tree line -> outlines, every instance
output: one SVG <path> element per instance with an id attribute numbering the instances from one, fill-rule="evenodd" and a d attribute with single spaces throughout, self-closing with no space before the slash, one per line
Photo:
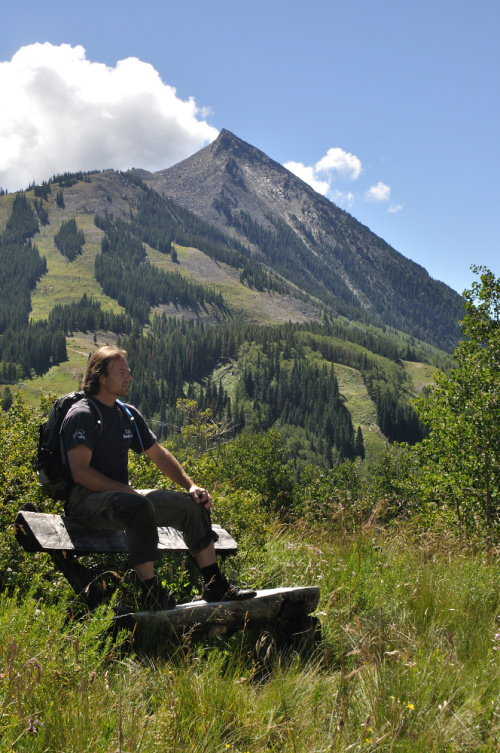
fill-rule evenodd
<path id="1" fill-rule="evenodd" d="M 174 200 L 162 196 L 156 191 L 147 187 L 142 181 L 135 179 L 135 183 L 142 189 L 137 205 L 137 210 L 131 218 L 131 229 L 141 240 L 162 253 L 168 253 L 176 257 L 174 243 L 181 246 L 197 248 L 214 260 L 225 263 L 241 271 L 240 282 L 261 291 L 266 290 L 282 293 L 288 292 L 288 286 L 262 267 L 262 263 L 266 260 L 260 255 L 254 256 L 246 245 L 235 239 L 228 236 L 189 210 L 177 204 Z"/>
<path id="2" fill-rule="evenodd" d="M 7 222 L 5 231 L 0 236 L 0 284 L 2 291 L 0 302 L 0 361 L 16 370 L 16 376 L 30 376 L 33 371 L 38 374 L 44 373 L 52 365 L 66 359 L 66 344 L 63 331 L 47 322 L 29 322 L 29 316 L 31 309 L 31 292 L 36 286 L 37 282 L 47 271 L 46 259 L 41 256 L 31 239 L 39 230 L 38 222 L 31 205 L 24 193 L 18 193 L 14 199 L 12 212 Z"/>
<path id="3" fill-rule="evenodd" d="M 84 294 L 79 301 L 64 305 L 56 304 L 49 314 L 48 321 L 55 329 L 60 329 L 67 335 L 71 336 L 75 331 L 88 332 L 94 332 L 101 330 L 127 334 L 132 331 L 133 321 L 131 317 L 125 314 L 103 310 L 99 302 Z"/>
<path id="4" fill-rule="evenodd" d="M 194 310 L 209 304 L 223 311 L 227 310 L 222 295 L 207 287 L 190 281 L 177 272 L 166 272 L 156 267 L 149 262 L 143 242 L 134 233 L 130 224 L 120 220 L 114 220 L 109 215 L 103 216 L 96 215 L 95 224 L 106 233 L 101 243 L 101 253 L 96 256 L 95 265 L 95 277 L 101 285 L 105 294 L 114 299 L 123 307 L 129 316 L 143 324 L 148 322 L 152 307 L 172 303 L 182 308 L 190 308 Z"/>

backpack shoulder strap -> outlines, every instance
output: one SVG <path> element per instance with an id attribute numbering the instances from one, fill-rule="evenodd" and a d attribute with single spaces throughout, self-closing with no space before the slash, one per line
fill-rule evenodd
<path id="1" fill-rule="evenodd" d="M 103 418 L 102 413 L 96 401 L 90 396 L 86 395 L 84 399 L 85 401 L 94 412 L 97 416 L 97 424 L 99 427 L 99 432 L 96 439 L 100 439 L 99 438 L 102 432 L 103 426 Z"/>
<path id="2" fill-rule="evenodd" d="M 139 440 L 143 454 L 145 451 L 143 442 L 140 434 L 139 429 L 132 413 L 126 404 L 121 401 L 117 399 L 116 402 L 127 415 L 130 420 Z"/>
<path id="3" fill-rule="evenodd" d="M 100 438 L 103 427 L 103 418 L 102 413 L 97 404 L 90 396 L 86 395 L 80 399 L 85 402 L 91 409 L 95 416 L 97 416 L 96 423 L 96 427 L 98 427 L 98 432 L 94 439 L 95 442 Z M 64 465 L 68 465 L 68 456 L 65 448 L 65 444 L 62 429 L 62 420 L 59 429 L 59 451 L 61 459 Z"/>

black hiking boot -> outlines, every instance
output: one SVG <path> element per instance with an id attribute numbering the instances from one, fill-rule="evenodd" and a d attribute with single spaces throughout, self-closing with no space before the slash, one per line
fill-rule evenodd
<path id="1" fill-rule="evenodd" d="M 202 596 L 202 599 L 208 602 L 235 601 L 241 601 L 250 599 L 256 596 L 257 592 L 254 590 L 241 588 L 231 583 L 225 577 L 222 579 L 215 579 L 210 583 L 205 586 Z"/>

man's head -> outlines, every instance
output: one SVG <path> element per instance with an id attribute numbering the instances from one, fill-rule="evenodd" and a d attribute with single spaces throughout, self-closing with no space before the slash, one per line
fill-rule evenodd
<path id="1" fill-rule="evenodd" d="M 105 380 L 109 373 L 109 367 L 115 362 L 124 360 L 127 352 L 114 346 L 105 346 L 92 353 L 88 361 L 86 371 L 81 383 L 81 389 L 88 395 L 97 395 L 101 389 L 101 385 Z"/>

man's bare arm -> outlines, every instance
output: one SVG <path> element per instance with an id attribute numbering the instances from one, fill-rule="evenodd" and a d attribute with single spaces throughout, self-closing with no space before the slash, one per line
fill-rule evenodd
<path id="1" fill-rule="evenodd" d="M 152 447 L 145 451 L 148 456 L 155 464 L 161 472 L 164 475 L 187 491 L 193 498 L 197 502 L 203 505 L 206 509 L 210 509 L 212 502 L 210 495 L 207 490 L 198 486 L 193 482 L 173 455 L 167 450 L 156 442 Z"/>
<path id="2" fill-rule="evenodd" d="M 74 482 L 85 488 L 95 492 L 116 491 L 137 494 L 133 488 L 129 486 L 109 478 L 100 472 L 90 466 L 92 454 L 91 450 L 84 445 L 79 445 L 68 451 L 68 459 L 71 472 Z"/>

